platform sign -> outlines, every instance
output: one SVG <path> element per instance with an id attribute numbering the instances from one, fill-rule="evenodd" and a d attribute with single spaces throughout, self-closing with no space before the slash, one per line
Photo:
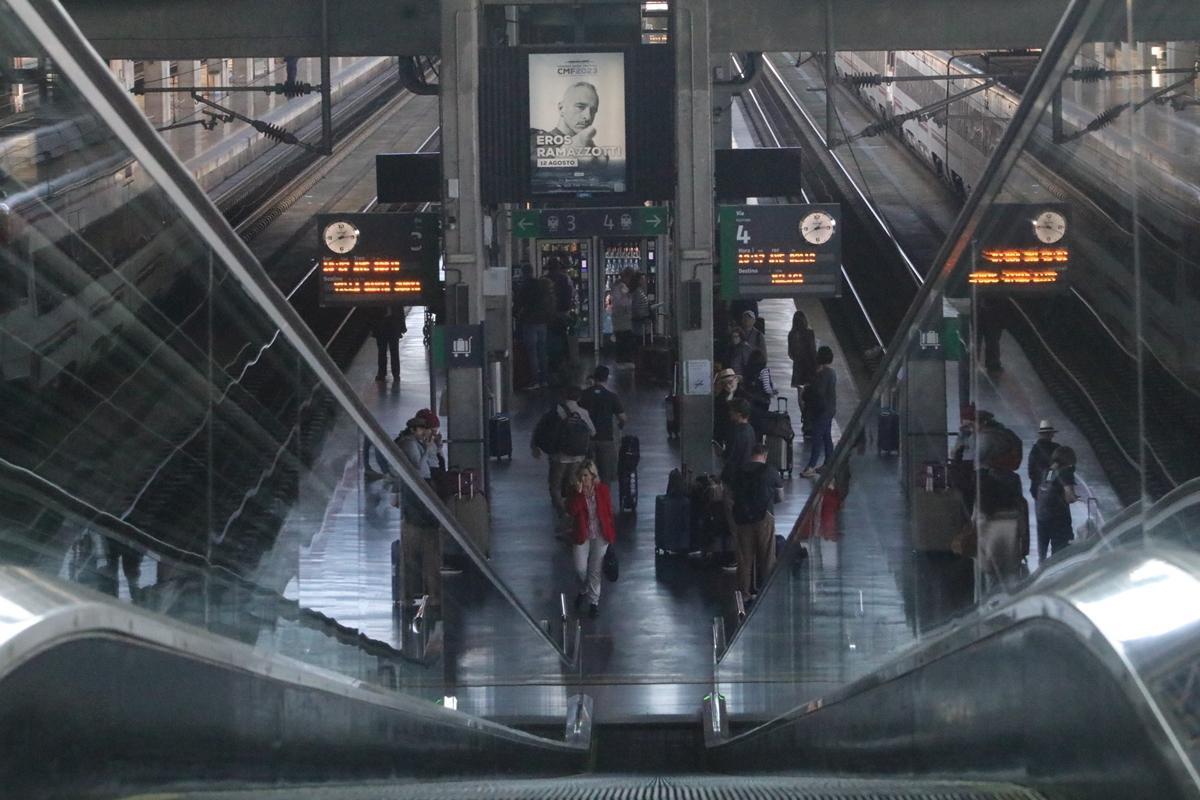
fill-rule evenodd
<path id="1" fill-rule="evenodd" d="M 440 219 L 438 214 L 396 213 L 318 214 L 316 221 L 320 267 L 320 302 L 321 306 L 340 305 L 416 305 L 429 303 L 438 290 L 438 271 L 440 251 Z"/>
<path id="2" fill-rule="evenodd" d="M 610 208 L 545 209 L 517 210 L 512 212 L 512 228 L 515 238 L 580 238 L 614 236 L 656 236 L 668 232 L 669 216 L 663 207 L 634 206 L 632 207 Z"/>
<path id="3" fill-rule="evenodd" d="M 749 205 L 723 206 L 719 208 L 721 295 L 724 300 L 798 296 L 831 297 L 839 295 L 841 281 L 841 220 L 839 204 L 804 204 L 800 205 Z"/>
<path id="4" fill-rule="evenodd" d="M 972 267 L 968 280 L 971 286 L 980 291 L 1002 292 L 1008 294 L 1050 294 L 1066 290 L 1069 286 L 1068 277 L 1073 255 L 1069 208 L 1064 203 L 1021 204 L 1000 202 L 989 207 L 979 227 L 980 233 L 975 242 Z"/>

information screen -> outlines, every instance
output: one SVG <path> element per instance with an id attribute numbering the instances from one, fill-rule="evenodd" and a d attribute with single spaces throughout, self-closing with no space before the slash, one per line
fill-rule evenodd
<path id="1" fill-rule="evenodd" d="M 841 280 L 841 220 L 839 204 L 808 204 L 804 205 L 744 205 L 719 207 L 719 220 L 721 264 L 721 295 L 724 300 L 803 296 L 830 297 L 839 295 Z"/>
<path id="2" fill-rule="evenodd" d="M 438 214 L 357 213 L 317 215 L 317 232 L 320 261 L 320 305 L 418 305 L 432 303 L 438 290 L 438 271 L 440 251 L 440 219 Z"/>
<path id="3" fill-rule="evenodd" d="M 992 290 L 1023 294 L 1053 293 L 1068 288 L 1068 276 L 1073 257 L 1071 243 L 1072 235 L 1068 205 L 1060 203 L 1028 204 L 998 203 L 989 208 L 979 228 L 980 234 L 976 241 L 972 269 L 968 279 L 970 285 L 979 290 Z"/>

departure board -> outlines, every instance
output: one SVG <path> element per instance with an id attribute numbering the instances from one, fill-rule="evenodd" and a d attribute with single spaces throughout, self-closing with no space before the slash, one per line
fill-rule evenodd
<path id="1" fill-rule="evenodd" d="M 749 205 L 723 206 L 719 208 L 721 295 L 726 300 L 800 296 L 831 297 L 839 295 L 841 283 L 841 220 L 839 204 L 807 204 L 803 205 Z"/>
<path id="2" fill-rule="evenodd" d="M 988 208 L 980 225 L 973 252 L 973 262 L 968 281 L 973 288 L 982 291 L 1001 291 L 1012 294 L 1038 294 L 1059 292 L 1069 288 L 1068 278 L 1072 257 L 1070 216 L 1068 206 L 1062 203 L 1021 204 L 1013 203 L 997 203 Z"/>
<path id="3" fill-rule="evenodd" d="M 317 215 L 317 233 L 320 256 L 320 304 L 324 306 L 337 305 L 419 305 L 431 303 L 438 290 L 438 271 L 440 251 L 440 219 L 438 214 L 398 213 L 354 213 Z"/>

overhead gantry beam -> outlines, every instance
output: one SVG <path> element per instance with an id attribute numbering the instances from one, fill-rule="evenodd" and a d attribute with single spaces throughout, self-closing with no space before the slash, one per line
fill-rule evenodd
<path id="1" fill-rule="evenodd" d="M 173 60 L 224 57 L 251 57 L 318 56 L 321 52 L 321 0 L 237 0 L 215 3 L 210 0 L 66 0 L 64 6 L 103 58 Z M 410 55 L 436 55 L 441 49 L 440 4 L 435 0 L 328 0 L 330 57 Z"/>
<path id="2" fill-rule="evenodd" d="M 215 4 L 209 0 L 63 0 L 67 9 L 104 58 L 169 59 L 244 57 L 316 56 L 321 52 L 320 31 L 321 0 L 239 0 Z M 1063 0 L 832 0 L 836 50 L 1037 48 L 1045 45 L 1068 2 Z M 325 0 L 329 6 L 331 56 L 438 55 L 441 47 L 440 6 L 437 0 Z M 710 0 L 711 52 L 778 51 L 815 51 L 825 49 L 825 3 L 820 0 Z M 1176 41 L 1200 39 L 1200 19 L 1195 0 L 1158 0 L 1134 5 L 1135 37 L 1140 41 Z M 1122 26 L 1094 37 L 1098 40 L 1118 41 L 1125 37 Z M 521 5 L 563 4 L 565 0 L 527 0 Z M 568 5 L 601 3 L 605 0 L 571 0 Z M 494 0 L 485 0 L 486 5 L 502 5 Z"/>

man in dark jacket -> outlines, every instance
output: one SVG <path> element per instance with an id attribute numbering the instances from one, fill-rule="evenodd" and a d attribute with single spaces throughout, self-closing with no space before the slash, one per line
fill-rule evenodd
<path id="1" fill-rule="evenodd" d="M 517 319 L 521 326 L 528 357 L 531 380 L 529 389 L 535 389 L 548 385 L 548 370 L 547 347 L 548 326 L 556 319 L 555 287 L 546 276 L 533 278 L 531 266 L 526 262 L 522 266 L 523 280 L 517 306 Z"/>
<path id="2" fill-rule="evenodd" d="M 440 607 L 442 554 L 439 523 L 417 493 L 401 483 L 401 507 L 402 517 L 401 540 L 405 600 L 417 600 L 423 593 L 429 597 L 428 604 L 431 609 Z M 436 430 L 431 425 L 427 416 L 418 415 L 408 421 L 406 429 L 395 441 L 423 480 L 429 481 L 431 477 L 431 464 L 436 464 L 437 446 L 435 439 Z"/>
<path id="3" fill-rule="evenodd" d="M 391 361 L 391 371 L 393 380 L 400 381 L 399 341 L 406 331 L 405 312 L 402 307 L 389 306 L 378 310 L 372 322 L 372 333 L 377 343 L 377 374 L 375 380 L 379 382 L 385 382 L 387 377 L 389 354 Z"/>
<path id="4" fill-rule="evenodd" d="M 775 529 L 772 509 L 777 492 L 782 488 L 782 481 L 777 470 L 770 468 L 767 463 L 767 447 L 756 443 L 752 449 L 749 461 L 740 467 L 733 482 L 733 498 L 732 511 L 737 551 L 737 584 L 744 597 L 753 597 L 757 577 L 757 587 L 761 589 L 774 564 L 775 556 Z"/>
<path id="5" fill-rule="evenodd" d="M 740 470 L 741 466 L 750 460 L 752 450 L 757 440 L 753 428 L 750 423 L 751 407 L 746 399 L 738 397 L 728 403 L 729 414 L 732 424 L 726 449 L 724 455 L 724 462 L 721 478 L 726 484 L 731 484 Z"/>

